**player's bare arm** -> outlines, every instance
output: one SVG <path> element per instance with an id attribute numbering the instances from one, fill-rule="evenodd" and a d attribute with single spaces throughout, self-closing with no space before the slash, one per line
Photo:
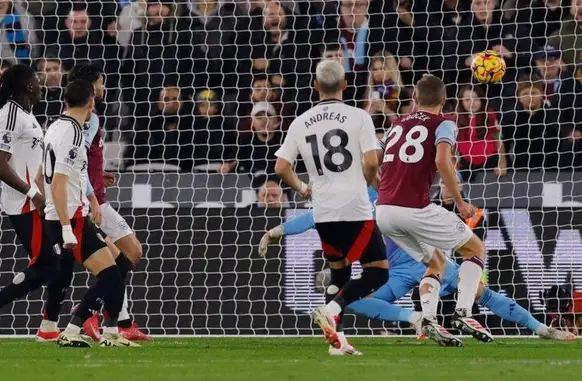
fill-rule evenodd
<path id="1" fill-rule="evenodd" d="M 376 189 L 378 184 L 377 182 L 379 180 L 377 179 L 378 171 L 380 160 L 378 159 L 377 150 L 369 151 L 363 154 L 363 171 L 368 185 L 372 185 L 373 186 L 376 182 Z"/>
<path id="2" fill-rule="evenodd" d="M 92 194 L 87 196 L 88 199 L 90 204 L 91 219 L 94 224 L 98 226 L 100 226 L 101 225 L 102 217 L 98 201 L 95 195 L 93 194 Z"/>
<path id="3" fill-rule="evenodd" d="M 275 172 L 282 180 L 285 183 L 298 193 L 305 199 L 310 198 L 311 191 L 307 184 L 300 180 L 294 170 L 291 163 L 286 160 L 282 158 L 278 158 L 276 162 L 275 168 Z"/>
<path id="4" fill-rule="evenodd" d="M 459 212 L 463 218 L 470 218 L 474 213 L 474 209 L 472 205 L 464 201 L 461 193 L 452 159 L 451 146 L 448 142 L 441 142 L 437 144 L 437 150 L 435 158 L 435 162 L 444 184 L 450 192 Z"/>
<path id="5" fill-rule="evenodd" d="M 45 199 L 43 195 L 39 190 L 37 186 L 28 184 L 18 176 L 12 167 L 8 164 L 12 155 L 8 152 L 0 151 L 0 180 L 9 186 L 30 198 L 38 211 L 43 211 L 45 204 Z"/>
<path id="6" fill-rule="evenodd" d="M 60 222 L 62 226 L 63 242 L 64 242 L 63 247 L 66 249 L 74 249 L 77 244 L 77 239 L 73 233 L 68 214 L 68 176 L 60 173 L 55 173 L 51 185 L 51 191 L 53 196 L 55 208 Z"/>

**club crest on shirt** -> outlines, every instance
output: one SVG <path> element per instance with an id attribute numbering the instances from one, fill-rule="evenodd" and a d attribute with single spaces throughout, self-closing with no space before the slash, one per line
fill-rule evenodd
<path id="1" fill-rule="evenodd" d="M 12 140 L 10 132 L 6 132 L 2 137 L 2 142 L 6 144 L 9 144 L 11 141 Z"/>
<path id="2" fill-rule="evenodd" d="M 464 222 L 460 221 L 456 224 L 456 229 L 460 232 L 464 232 L 466 230 L 466 226 Z"/>

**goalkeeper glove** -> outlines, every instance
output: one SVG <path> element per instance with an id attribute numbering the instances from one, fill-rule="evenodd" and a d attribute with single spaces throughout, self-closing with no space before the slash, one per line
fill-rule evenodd
<path id="1" fill-rule="evenodd" d="M 284 234 L 283 227 L 284 226 L 280 225 L 266 232 L 261 239 L 259 246 L 258 252 L 260 256 L 264 258 L 266 254 L 269 243 L 275 240 L 280 239 Z"/>
<path id="2" fill-rule="evenodd" d="M 63 228 L 62 229 L 63 247 L 66 249 L 72 249 L 76 246 L 78 242 L 74 234 L 73 233 L 71 225 L 65 225 L 61 227 Z"/>

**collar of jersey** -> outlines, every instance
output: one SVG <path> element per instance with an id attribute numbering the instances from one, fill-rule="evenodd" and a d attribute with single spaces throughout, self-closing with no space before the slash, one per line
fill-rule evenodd
<path id="1" fill-rule="evenodd" d="M 317 105 L 332 103 L 343 103 L 343 101 L 339 99 L 326 99 L 324 100 L 318 101 Z"/>
<path id="2" fill-rule="evenodd" d="M 81 127 L 77 121 L 77 120 L 67 115 L 63 114 L 61 114 L 59 118 L 62 119 L 67 120 L 73 123 L 74 126 L 81 130 Z"/>
<path id="3" fill-rule="evenodd" d="M 11 99 L 7 101 L 10 102 L 19 108 L 24 112 L 28 114 L 29 114 L 29 111 L 25 110 L 22 106 L 15 101 Z"/>

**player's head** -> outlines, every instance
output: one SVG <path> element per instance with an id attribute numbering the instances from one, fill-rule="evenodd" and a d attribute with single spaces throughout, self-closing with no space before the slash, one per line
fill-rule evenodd
<path id="1" fill-rule="evenodd" d="M 446 100 L 446 91 L 444 82 L 440 79 L 432 75 L 425 75 L 418 81 L 414 91 L 413 99 L 417 107 L 433 109 L 438 109 L 439 113 Z"/>
<path id="2" fill-rule="evenodd" d="M 322 60 L 317 66 L 316 71 L 315 89 L 319 92 L 321 99 L 333 97 L 341 99 L 341 92 L 347 87 L 347 83 L 345 79 L 345 71 L 343 66 L 338 61 L 330 59 Z"/>
<path id="3" fill-rule="evenodd" d="M 21 103 L 28 103 L 28 106 L 32 106 L 40 101 L 42 92 L 39 79 L 34 70 L 30 67 L 26 65 L 18 64 L 7 69 L 0 78 L 0 107 L 4 105 L 7 101 L 11 99 Z M 21 104 L 22 107 L 27 105 Z"/>
<path id="4" fill-rule="evenodd" d="M 84 110 L 86 113 L 86 120 L 89 120 L 93 109 L 95 105 L 95 93 L 94 86 L 91 82 L 84 80 L 77 80 L 69 82 L 65 89 L 64 98 L 66 106 L 71 111 L 76 110 Z"/>
<path id="5" fill-rule="evenodd" d="M 94 65 L 87 63 L 82 63 L 74 66 L 69 73 L 67 77 L 68 82 L 79 80 L 87 81 L 93 84 L 95 93 L 95 97 L 96 101 L 101 101 L 103 98 L 105 90 L 104 85 L 104 79 L 102 70 L 98 67 Z"/>

